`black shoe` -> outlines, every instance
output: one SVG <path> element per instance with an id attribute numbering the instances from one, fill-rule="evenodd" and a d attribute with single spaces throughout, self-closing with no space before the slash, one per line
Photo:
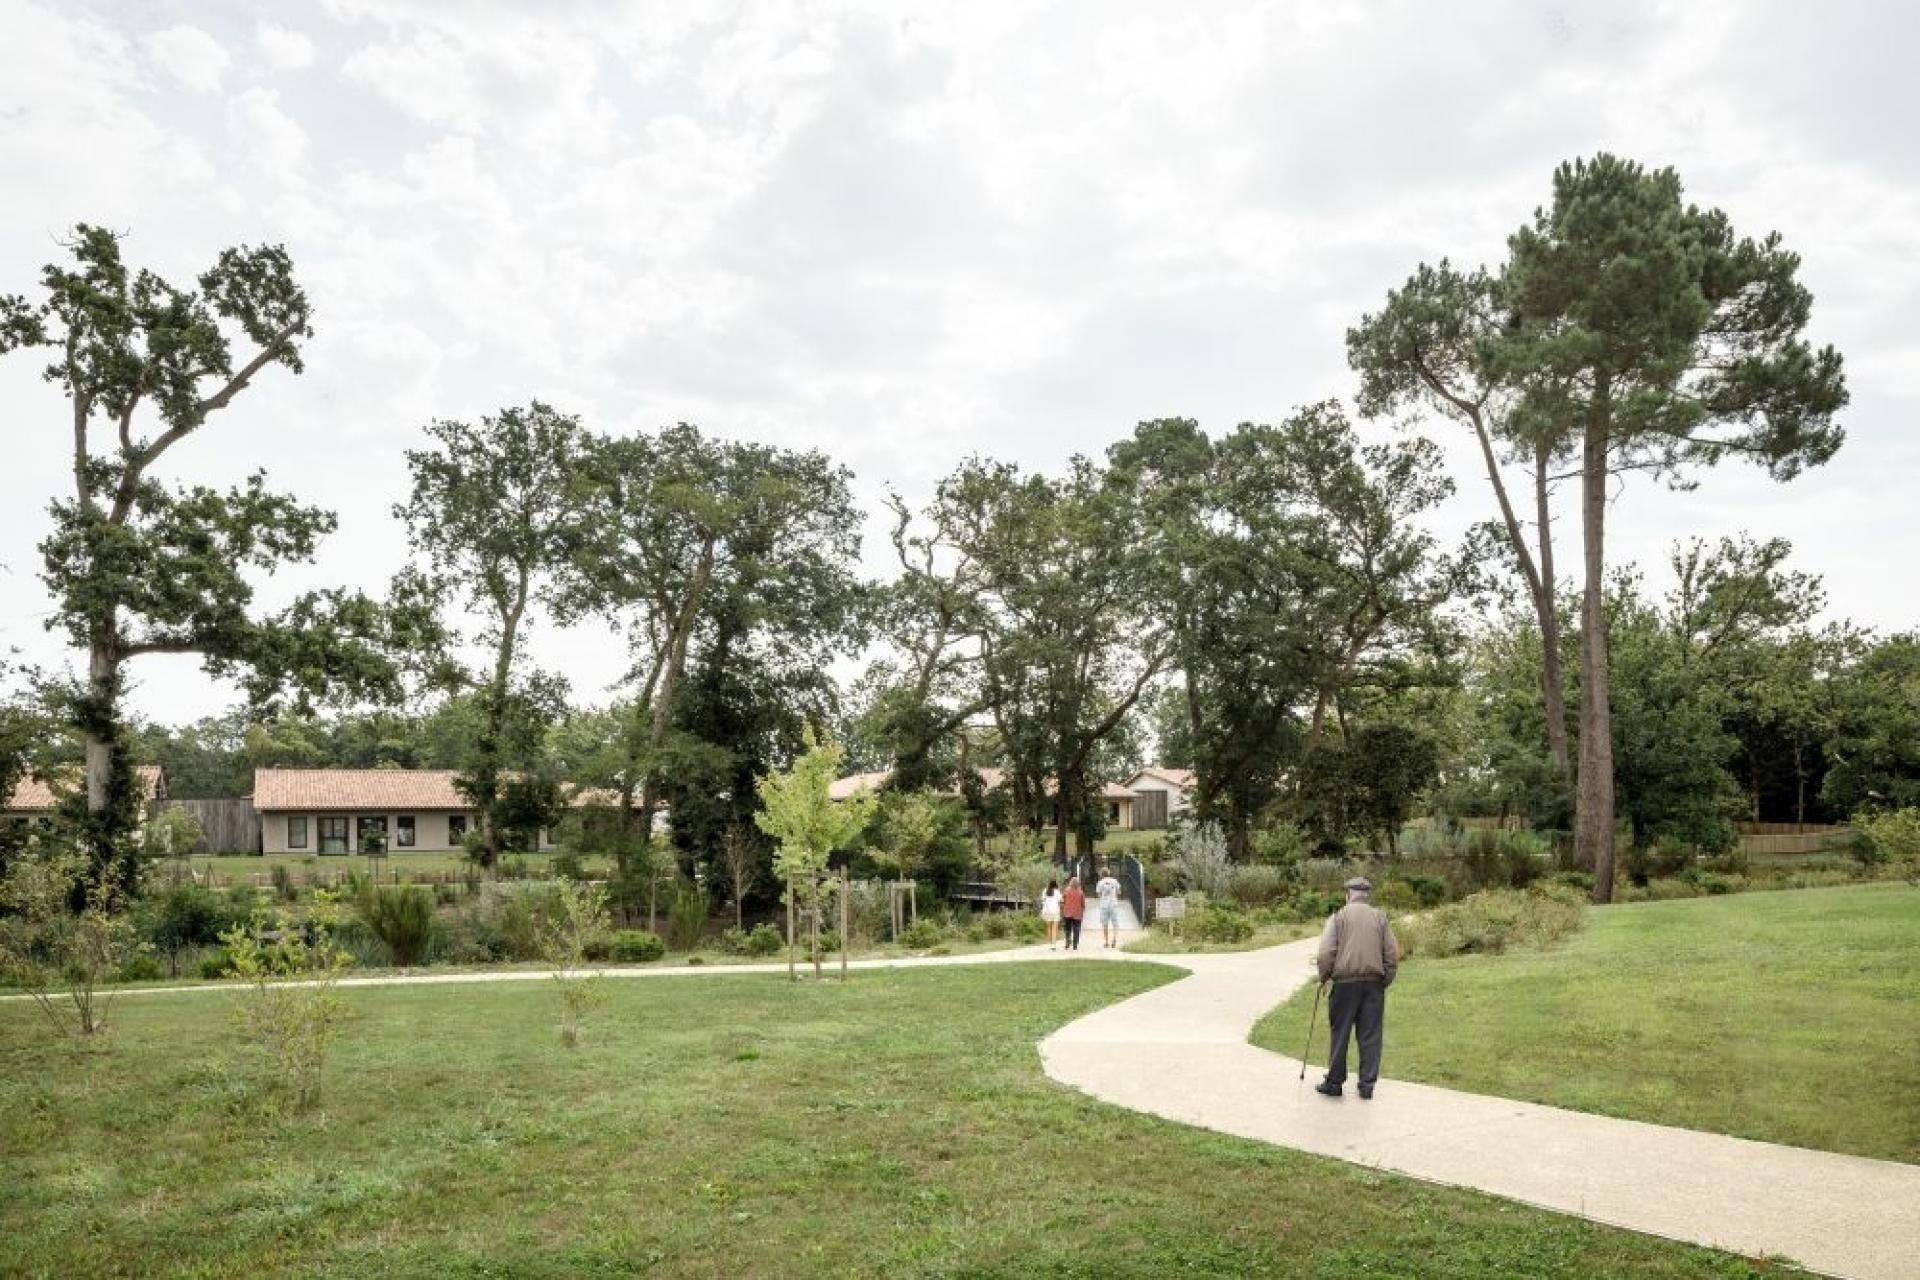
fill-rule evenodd
<path id="1" fill-rule="evenodd" d="M 1324 1080 L 1316 1086 L 1316 1092 L 1329 1097 L 1341 1097 L 1343 1093 L 1343 1086 Z"/>
<path id="2" fill-rule="evenodd" d="M 1373 1095 L 1373 1086 L 1362 1085 L 1358 1087 L 1358 1093 L 1360 1098 L 1364 1100 L 1371 1099 Z"/>

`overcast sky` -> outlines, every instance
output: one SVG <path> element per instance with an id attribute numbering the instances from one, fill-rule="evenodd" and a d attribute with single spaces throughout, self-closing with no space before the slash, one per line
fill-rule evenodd
<path id="1" fill-rule="evenodd" d="M 1816 297 L 1812 337 L 1842 349 L 1854 398 L 1837 460 L 1785 487 L 1730 465 L 1688 495 L 1633 485 L 1614 506 L 1614 557 L 1656 564 L 1675 538 L 1745 531 L 1791 538 L 1799 567 L 1825 575 L 1833 613 L 1889 630 L 1915 626 L 1920 385 L 1920 101 L 1910 74 L 1920 9 L 1904 3 L 1122 3 L 494 3 L 382 0 L 258 3 L 0 3 L 0 292 L 30 292 L 62 229 L 83 220 L 126 231 L 128 258 L 185 284 L 227 243 L 286 243 L 318 309 L 304 377 L 275 370 L 166 460 L 170 475 L 218 483 L 264 466 L 274 482 L 340 514 L 318 564 L 270 585 L 383 584 L 407 552 L 391 507 L 408 488 L 402 455 L 432 417 L 471 417 L 539 396 L 612 433 L 686 419 L 718 433 L 823 449 L 852 468 L 868 504 L 890 486 L 917 497 L 970 451 L 1042 469 L 1103 448 L 1142 418 L 1189 415 L 1216 431 L 1353 391 L 1342 335 L 1421 259 L 1497 260 L 1506 235 L 1546 198 L 1555 163 L 1604 148 L 1681 171 L 1692 199 L 1724 207 L 1743 233 L 1782 232 Z M 48 498 L 68 486 L 64 406 L 31 353 L 0 360 L 0 646 L 59 661 L 36 571 Z M 132 701 L 143 714 L 182 720 L 219 710 L 232 696 L 183 659 L 142 659 Z M 539 627 L 534 655 L 598 702 L 624 657 L 603 630 Z M 1450 534 L 1490 509 L 1470 455 L 1447 433 L 1461 493 L 1439 527 Z"/>

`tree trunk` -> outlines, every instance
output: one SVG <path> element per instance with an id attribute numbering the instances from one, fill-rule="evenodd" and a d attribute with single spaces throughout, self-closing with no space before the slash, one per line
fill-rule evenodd
<path id="1" fill-rule="evenodd" d="M 1595 878 L 1593 901 L 1604 904 L 1611 901 L 1614 869 L 1614 783 L 1610 717 L 1609 664 L 1605 611 L 1605 521 L 1608 477 L 1608 452 L 1603 385 L 1596 394 L 1601 400 L 1585 433 L 1582 474 L 1582 506 L 1585 574 L 1582 617 L 1580 745 L 1576 807 L 1575 853 L 1580 865 L 1591 867 Z"/>
<path id="2" fill-rule="evenodd" d="M 648 746 L 650 759 L 643 779 L 640 812 L 645 835 L 651 840 L 653 817 L 658 804 L 658 754 L 670 726 L 673 696 L 683 675 L 690 638 L 714 566 L 717 536 L 709 534 L 704 543 L 694 576 L 668 639 L 666 657 L 658 689 L 654 692 Z"/>
<path id="3" fill-rule="evenodd" d="M 90 814 L 99 815 L 108 807 L 113 758 L 113 742 L 98 728 L 102 721 L 118 724 L 117 692 L 119 660 L 111 638 L 111 623 L 106 634 L 96 637 L 91 645 L 89 659 L 89 692 L 96 705 L 85 731 L 85 780 L 87 792 L 87 807 Z"/>
<path id="4" fill-rule="evenodd" d="M 1543 644 L 1542 690 L 1549 754 L 1564 778 L 1571 773 L 1566 709 L 1560 655 L 1561 634 L 1557 608 L 1548 487 L 1548 453 L 1543 444 L 1536 449 L 1535 478 L 1537 533 L 1539 548 L 1539 575 L 1534 591 L 1535 606 Z"/>
<path id="5" fill-rule="evenodd" d="M 1796 780 L 1796 822 L 1803 825 L 1806 821 L 1806 785 L 1807 777 L 1804 765 L 1804 748 L 1802 743 L 1796 739 L 1793 749 L 1793 757 Z"/>
<path id="6" fill-rule="evenodd" d="M 786 888 L 788 960 L 790 980 L 797 981 L 797 972 L 795 962 L 795 892 L 794 881 L 789 877 Z"/>

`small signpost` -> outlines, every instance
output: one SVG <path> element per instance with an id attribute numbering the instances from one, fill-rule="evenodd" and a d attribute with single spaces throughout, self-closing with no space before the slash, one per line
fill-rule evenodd
<path id="1" fill-rule="evenodd" d="M 1170 935 L 1177 936 L 1178 922 L 1185 916 L 1187 903 L 1185 897 L 1163 897 L 1154 899 L 1154 918 L 1156 922 L 1167 921 Z"/>

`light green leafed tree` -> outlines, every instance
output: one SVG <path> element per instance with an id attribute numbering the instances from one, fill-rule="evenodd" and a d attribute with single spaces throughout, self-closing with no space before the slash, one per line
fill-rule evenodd
<path id="1" fill-rule="evenodd" d="M 818 977 L 821 971 L 817 921 L 831 854 L 849 846 L 867 825 L 876 800 L 870 792 L 859 792 L 844 801 L 831 798 L 831 784 L 838 775 L 843 752 L 835 742 L 821 741 L 810 728 L 806 735 L 807 748 L 788 771 L 765 775 L 756 786 L 762 809 L 754 816 L 758 827 L 777 842 L 774 863 L 775 876 L 785 882 L 793 905 L 813 907 L 814 923 L 809 932 L 809 956 Z"/>

